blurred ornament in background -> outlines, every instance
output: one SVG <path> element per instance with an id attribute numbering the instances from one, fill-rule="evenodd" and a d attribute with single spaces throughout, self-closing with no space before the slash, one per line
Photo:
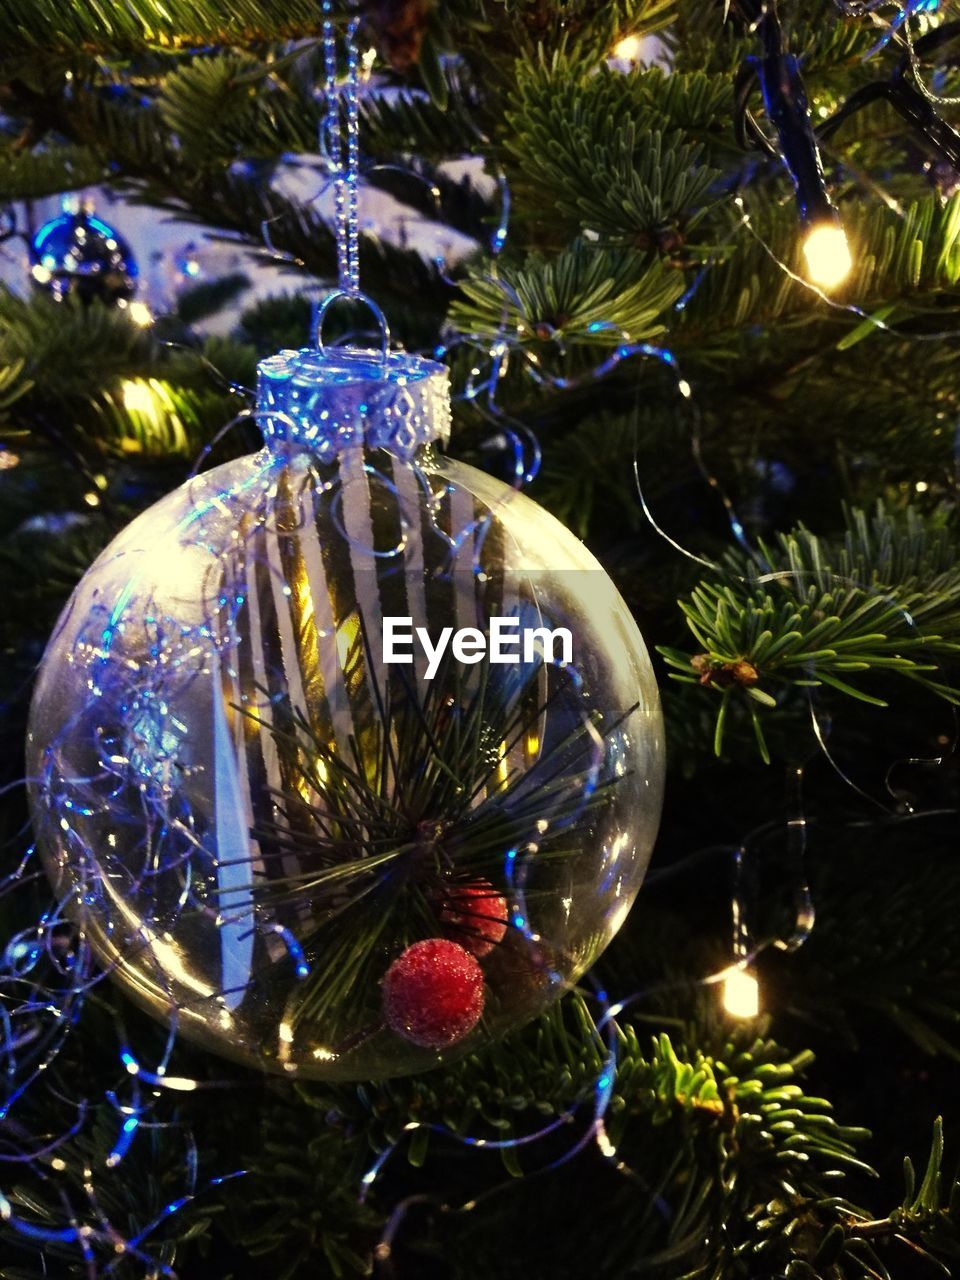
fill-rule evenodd
<path id="1" fill-rule="evenodd" d="M 63 212 L 43 225 L 30 243 L 31 278 L 36 286 L 59 302 L 71 297 L 86 305 L 96 300 L 111 305 L 126 306 L 135 294 L 139 272 L 137 263 L 129 244 L 105 222 L 94 214 L 92 202 L 70 194 L 63 199 Z"/>

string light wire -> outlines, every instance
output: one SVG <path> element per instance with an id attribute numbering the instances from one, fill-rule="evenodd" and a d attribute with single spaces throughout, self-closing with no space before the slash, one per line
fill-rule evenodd
<path id="1" fill-rule="evenodd" d="M 347 37 L 346 148 L 341 121 L 344 103 L 337 82 L 337 58 L 331 0 L 324 0 L 324 42 L 327 83 L 327 113 L 322 144 L 335 172 L 340 289 L 352 294 L 359 292 L 357 192 L 359 181 L 358 106 L 359 64 L 355 44 L 357 18 L 351 18 Z M 533 470 L 518 453 L 518 435 L 537 453 L 539 448 L 525 426 L 515 422 L 498 406 L 496 392 L 505 364 L 515 354 L 533 383 L 563 392 L 601 379 L 627 360 L 653 360 L 674 372 L 678 393 L 688 402 L 693 390 L 680 375 L 671 351 L 619 335 L 613 351 L 582 377 L 552 374 L 505 329 L 485 348 L 490 361 L 489 375 L 469 383 L 468 398 L 480 401 L 516 453 L 516 483 L 527 483 Z M 709 987 L 729 981 L 729 965 L 691 983 L 660 983 L 612 1003 L 604 992 L 593 993 L 600 1007 L 596 1031 L 606 1037 L 603 1067 L 587 1093 L 558 1117 L 529 1134 L 503 1141 L 457 1136 L 444 1126 L 427 1126 L 478 1150 L 530 1146 L 572 1122 L 584 1104 L 591 1107 L 588 1129 L 562 1159 L 568 1159 L 590 1141 L 610 1160 L 615 1154 L 602 1124 L 612 1094 L 616 1065 L 616 1018 L 645 999 L 698 985 Z M 46 1229 L 24 1220 L 0 1191 L 0 1217 L 28 1240 L 77 1245 L 92 1276 L 95 1263 L 92 1242 L 101 1239 L 142 1261 L 156 1275 L 173 1273 L 143 1247 L 165 1219 L 181 1210 L 198 1195 L 243 1172 L 214 1179 L 196 1191 L 194 1157 L 189 1192 L 170 1203 L 161 1214 L 127 1240 L 110 1225 L 97 1204 L 90 1179 L 86 1189 L 97 1227 L 82 1222 L 64 1198 L 66 1226 Z M 808 824 L 802 804 L 803 770 L 797 767 L 790 786 L 785 819 L 788 851 L 795 868 L 795 929 L 788 937 L 754 940 L 746 904 L 735 898 L 734 967 L 745 972 L 767 946 L 794 950 L 811 931 L 814 915 L 804 868 Z M 83 935 L 75 934 L 76 956 L 71 985 L 55 1010 L 57 1030 L 27 1074 L 14 1088 L 8 1087 L 28 1063 L 22 1054 L 27 1041 L 15 1029 L 10 1010 L 1 1008 L 3 1058 L 8 1086 L 3 1115 L 28 1088 L 43 1078 L 79 1013 L 84 995 L 103 976 L 94 973 Z M 166 1122 L 150 1119 L 154 1105 L 145 1109 L 141 1085 L 155 1091 L 187 1092 L 216 1086 L 167 1074 L 177 1032 L 174 1023 L 155 1069 L 145 1068 L 124 1039 L 118 1057 L 130 1085 L 127 1096 L 112 1088 L 105 1094 L 117 1113 L 121 1129 L 106 1161 L 111 1169 L 123 1162 L 141 1129 Z M 51 956 L 54 933 L 63 923 L 62 904 L 7 948 L 0 971 L 0 984 L 33 982 L 31 997 L 13 1004 L 17 1014 L 37 1015 L 50 995 L 38 969 Z M 952 334 L 913 334 L 899 330 L 851 304 L 839 302 L 791 271 L 758 233 L 738 196 L 741 224 L 786 274 L 834 308 L 860 318 L 885 334 L 922 341 L 940 340 Z M 515 928 L 526 928 L 523 858 L 508 865 Z M 39 878 L 32 849 L 0 884 L 4 895 Z M 684 548 L 656 524 L 640 485 L 639 463 L 634 459 L 640 501 L 650 523 L 673 548 L 706 569 L 715 570 L 717 564 Z M 714 490 L 720 492 L 734 536 L 743 546 L 743 529 L 729 499 L 711 479 L 695 434 L 692 446 L 702 475 Z M 18 1158 L 44 1162 L 79 1131 L 86 1113 L 82 1110 L 76 1122 L 57 1139 Z M 499 253 L 507 240 L 509 189 L 501 176 L 502 218 L 492 249 Z M 363 1179 L 363 1194 L 367 1193 L 396 1149 L 395 1144 L 382 1153 Z M 388 1258 L 398 1224 L 397 1209 L 387 1224 L 379 1256 Z M 821 751 L 829 756 L 824 728 L 811 695 L 811 718 Z M 916 54 L 908 20 L 920 5 L 906 6 L 904 33 L 913 60 Z M 735 849 L 735 861 L 742 874 L 750 857 L 749 840 Z M 224 431 L 252 416 L 245 410 Z M 404 1132 L 408 1136 L 421 1126 L 412 1123 Z M 231 383 L 230 390 L 243 394 L 245 389 Z M 29 939 L 35 933 L 38 945 L 32 950 Z"/>

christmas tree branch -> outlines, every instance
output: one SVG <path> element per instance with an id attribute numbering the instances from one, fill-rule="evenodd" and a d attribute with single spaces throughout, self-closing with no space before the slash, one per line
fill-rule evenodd
<path id="1" fill-rule="evenodd" d="M 763 754 L 767 752 L 758 708 L 776 707 L 775 687 L 785 691 L 823 686 L 882 708 L 886 700 L 862 686 L 863 677 L 880 675 L 907 679 L 950 701 L 960 702 L 960 692 L 945 678 L 941 665 L 960 651 L 960 571 L 957 567 L 955 534 L 942 512 L 926 518 L 910 507 L 901 515 L 879 506 L 872 521 L 862 511 L 850 511 L 846 538 L 831 544 L 802 527 L 770 544 L 761 542 L 754 557 L 730 553 L 717 580 L 703 581 L 680 606 L 700 650 L 694 657 L 661 645 L 660 650 L 673 670 L 673 678 L 708 689 L 721 699 L 715 734 L 716 752 L 721 751 L 725 718 L 732 698 L 746 700 Z"/>

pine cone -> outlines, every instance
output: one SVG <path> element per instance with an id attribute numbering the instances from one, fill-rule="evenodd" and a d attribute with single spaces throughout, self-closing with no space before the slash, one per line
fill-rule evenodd
<path id="1" fill-rule="evenodd" d="M 691 665 L 698 674 L 700 685 L 727 688 L 736 685 L 743 688 L 754 687 L 759 681 L 759 673 L 753 665 L 744 659 L 733 662 L 724 663 L 716 662 L 707 654 L 699 654 L 691 657 Z"/>

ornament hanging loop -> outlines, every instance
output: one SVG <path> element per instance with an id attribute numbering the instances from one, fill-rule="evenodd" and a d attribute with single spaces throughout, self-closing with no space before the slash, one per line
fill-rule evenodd
<path id="1" fill-rule="evenodd" d="M 348 24 L 345 39 L 347 75 L 343 88 L 338 84 L 337 65 L 337 33 L 332 18 L 333 0 L 323 0 L 323 37 L 325 76 L 325 113 L 320 132 L 320 149 L 334 177 L 336 240 L 340 289 L 351 295 L 359 295 L 359 175 L 360 163 L 359 140 L 360 58 L 358 44 L 359 16 L 352 16 Z"/>
<path id="2" fill-rule="evenodd" d="M 313 318 L 311 339 L 321 356 L 327 357 L 330 353 L 323 339 L 323 328 L 326 317 L 333 304 L 342 300 L 364 304 L 375 318 L 380 336 L 380 346 L 381 378 L 386 376 L 389 358 L 390 338 L 389 324 L 383 311 L 375 301 L 363 292 L 342 288 L 338 288 L 326 295 L 317 307 Z"/>

